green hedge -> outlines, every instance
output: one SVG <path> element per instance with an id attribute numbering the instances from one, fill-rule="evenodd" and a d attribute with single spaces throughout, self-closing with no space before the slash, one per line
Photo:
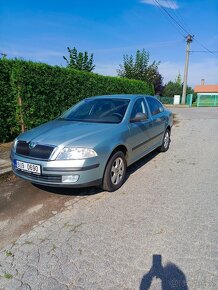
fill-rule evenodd
<path id="1" fill-rule="evenodd" d="M 14 137 L 14 135 L 18 133 L 18 129 L 16 117 L 16 110 L 17 106 L 16 95 L 13 89 L 12 84 L 12 68 L 15 62 L 13 61 L 0 61 L 0 142 L 10 140 Z"/>
<path id="2" fill-rule="evenodd" d="M 154 94 L 153 86 L 144 82 L 134 80 L 124 79 L 116 77 L 107 77 L 96 74 L 78 71 L 61 67 L 21 60 L 6 60 L 0 59 L 0 100 L 1 104 L 0 109 L 0 142 L 12 140 L 15 136 L 21 132 L 22 117 L 25 129 L 29 129 L 50 120 L 55 118 L 68 108 L 85 97 L 97 95 L 114 94 Z M 19 99 L 22 99 L 22 106 L 19 106 Z"/>

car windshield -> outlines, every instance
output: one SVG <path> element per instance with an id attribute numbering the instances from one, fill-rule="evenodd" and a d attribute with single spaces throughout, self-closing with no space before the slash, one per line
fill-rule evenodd
<path id="1" fill-rule="evenodd" d="M 82 101 L 64 113 L 58 120 L 78 121 L 83 122 L 106 123 L 120 123 L 124 116 L 130 100 L 124 99 L 120 99 L 96 98 L 94 99 L 86 99 Z"/>

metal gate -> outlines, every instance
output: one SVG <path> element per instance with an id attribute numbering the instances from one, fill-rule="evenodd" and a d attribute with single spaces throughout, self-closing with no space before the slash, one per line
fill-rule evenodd
<path id="1" fill-rule="evenodd" d="M 206 106 L 213 107 L 218 106 L 218 93 L 216 94 L 202 94 L 198 93 L 197 96 L 197 105 L 198 107 L 203 106 L 201 107 Z"/>
<path id="2" fill-rule="evenodd" d="M 186 106 L 187 104 L 190 108 L 192 106 L 193 94 L 189 94 L 187 95 L 186 96 Z"/>

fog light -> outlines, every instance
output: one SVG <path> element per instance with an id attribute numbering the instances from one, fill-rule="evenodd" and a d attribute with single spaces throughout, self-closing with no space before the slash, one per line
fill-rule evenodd
<path id="1" fill-rule="evenodd" d="M 62 177 L 62 183 L 74 183 L 78 181 L 79 177 L 79 175 L 65 175 L 63 176 Z"/>

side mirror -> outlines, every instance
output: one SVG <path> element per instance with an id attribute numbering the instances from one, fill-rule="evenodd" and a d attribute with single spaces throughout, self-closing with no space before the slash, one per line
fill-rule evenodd
<path id="1" fill-rule="evenodd" d="M 159 111 L 162 112 L 164 111 L 163 107 L 159 107 Z"/>
<path id="2" fill-rule="evenodd" d="M 148 118 L 147 114 L 143 113 L 137 113 L 135 117 L 130 120 L 130 122 L 139 122 L 146 121 Z"/>

